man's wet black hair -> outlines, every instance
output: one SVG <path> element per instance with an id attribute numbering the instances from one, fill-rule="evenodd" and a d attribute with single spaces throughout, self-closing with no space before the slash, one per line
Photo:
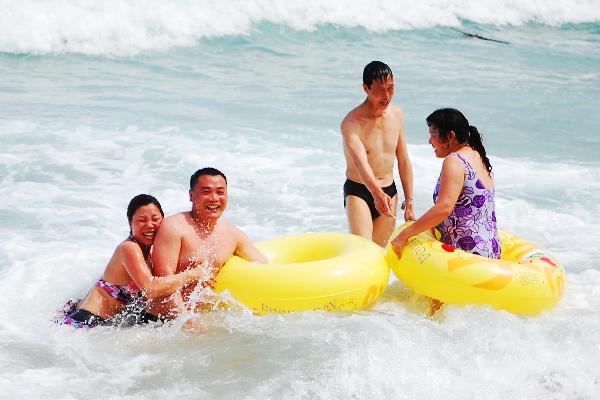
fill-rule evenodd
<path id="1" fill-rule="evenodd" d="M 199 177 L 204 175 L 215 176 L 222 176 L 227 184 L 227 179 L 225 175 L 219 170 L 215 168 L 210 167 L 206 167 L 198 170 L 191 176 L 190 181 L 190 190 L 193 190 L 196 184 Z"/>
<path id="2" fill-rule="evenodd" d="M 158 208 L 162 216 L 164 217 L 164 213 L 162 209 L 161 205 L 158 200 L 154 197 L 150 195 L 146 194 L 139 194 L 131 199 L 127 208 L 127 216 L 129 224 L 131 224 L 133 216 L 137 210 L 141 207 L 146 205 L 153 204 Z"/>
<path id="3" fill-rule="evenodd" d="M 388 65 L 380 61 L 373 61 L 366 65 L 363 71 L 363 82 L 369 89 L 374 81 L 379 81 L 383 82 L 389 78 L 387 77 L 393 77 L 392 71 Z"/>

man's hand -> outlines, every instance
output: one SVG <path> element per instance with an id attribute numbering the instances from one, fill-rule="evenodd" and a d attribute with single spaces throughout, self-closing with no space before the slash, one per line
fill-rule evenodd
<path id="1" fill-rule="evenodd" d="M 380 189 L 373 194 L 375 205 L 375 207 L 380 214 L 383 215 L 394 218 L 396 217 L 393 212 L 392 198 Z"/>
<path id="2" fill-rule="evenodd" d="M 405 202 L 404 215 L 404 220 L 407 221 L 413 221 L 416 219 L 414 215 L 412 200 L 411 201 L 407 201 Z"/>

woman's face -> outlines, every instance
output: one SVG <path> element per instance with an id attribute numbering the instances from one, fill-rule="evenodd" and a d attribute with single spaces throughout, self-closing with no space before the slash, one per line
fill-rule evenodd
<path id="1" fill-rule="evenodd" d="M 443 158 L 447 156 L 450 152 L 449 150 L 448 141 L 444 141 L 440 138 L 438 128 L 430 124 L 429 131 L 430 137 L 428 143 L 431 144 L 434 149 L 435 155 L 439 158 Z"/>
<path id="2" fill-rule="evenodd" d="M 130 225 L 133 237 L 135 238 L 138 243 L 148 246 L 152 245 L 158 229 L 163 219 L 163 217 L 158 207 L 153 204 L 147 204 L 139 207 L 133 215 Z"/>

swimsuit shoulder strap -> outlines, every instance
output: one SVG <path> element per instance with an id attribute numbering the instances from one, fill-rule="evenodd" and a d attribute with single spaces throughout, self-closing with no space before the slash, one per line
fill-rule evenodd
<path id="1" fill-rule="evenodd" d="M 478 180 L 478 176 L 474 169 L 473 169 L 471 165 L 464 157 L 459 154 L 455 152 L 456 153 L 451 153 L 454 155 L 459 158 L 465 167 L 465 184 L 469 185 L 470 180 L 471 181 Z"/>
<path id="2" fill-rule="evenodd" d="M 456 153 L 451 153 L 460 159 L 465 167 L 469 172 L 472 171 L 472 167 L 468 161 L 462 156 L 458 153 L 454 152 Z"/>

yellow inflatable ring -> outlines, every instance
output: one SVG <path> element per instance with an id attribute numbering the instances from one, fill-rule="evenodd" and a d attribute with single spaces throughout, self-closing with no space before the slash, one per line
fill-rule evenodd
<path id="1" fill-rule="evenodd" d="M 282 313 L 315 310 L 358 310 L 369 305 L 382 293 L 389 279 L 389 268 L 386 263 L 383 250 L 371 241 L 355 235 L 340 233 L 314 233 L 275 239 L 255 244 L 268 258 L 268 264 L 249 262 L 235 256 L 228 261 L 217 275 L 215 290 L 218 293 L 228 290 L 235 299 L 259 313 Z"/>
<path id="2" fill-rule="evenodd" d="M 533 244 L 514 235 L 500 231 L 502 258 L 497 260 L 474 255 L 442 243 L 428 230 L 409 239 L 399 260 L 389 244 L 386 257 L 388 264 L 399 279 L 416 292 L 447 303 L 460 304 L 488 304 L 495 308 L 522 315 L 532 315 L 553 307 L 562 297 L 566 279 L 564 269 L 552 255 Z M 394 232 L 393 238 L 409 224 L 405 224 Z"/>

